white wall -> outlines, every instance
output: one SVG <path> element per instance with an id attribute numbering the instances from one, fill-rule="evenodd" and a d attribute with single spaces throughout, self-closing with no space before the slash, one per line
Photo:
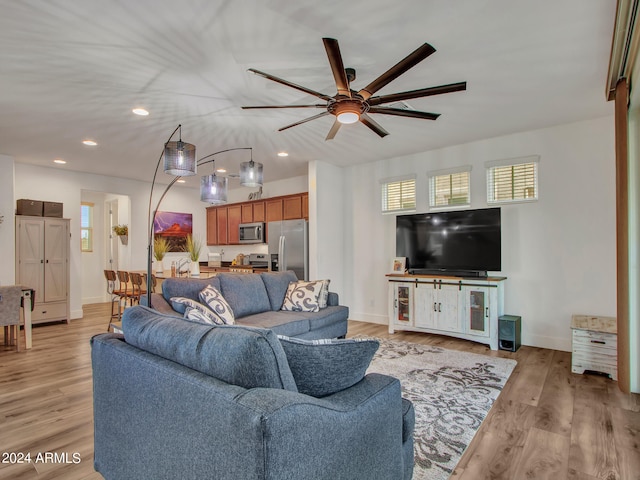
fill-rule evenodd
<path id="1" fill-rule="evenodd" d="M 14 190 L 14 163 L 12 157 L 4 155 L 0 155 L 0 169 L 3 173 L 0 177 L 0 216 L 4 216 L 3 221 L 0 225 L 0 250 L 2 254 L 0 257 L 0 285 L 11 285 L 15 283 L 15 224 L 14 215 L 15 211 Z"/>
<path id="2" fill-rule="evenodd" d="M 317 186 L 318 190 L 332 191 L 338 178 L 344 179 L 345 200 L 351 211 L 345 216 L 344 235 L 344 289 L 340 300 L 350 307 L 350 318 L 381 323 L 387 322 L 387 283 L 384 276 L 389 271 L 391 259 L 395 256 L 395 216 L 380 214 L 380 179 L 411 173 L 417 174 L 417 212 L 428 210 L 427 171 L 471 164 L 471 208 L 486 208 L 486 192 L 485 161 L 539 154 L 539 201 L 502 206 L 502 274 L 508 278 L 505 284 L 505 313 L 522 316 L 524 344 L 564 350 L 571 350 L 570 315 L 579 313 L 612 316 L 616 314 L 615 242 L 615 174 L 613 118 L 598 119 L 490 139 L 428 152 L 347 168 Z"/>

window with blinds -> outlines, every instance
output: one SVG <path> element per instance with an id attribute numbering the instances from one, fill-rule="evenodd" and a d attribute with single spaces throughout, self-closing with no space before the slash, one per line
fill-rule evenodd
<path id="1" fill-rule="evenodd" d="M 534 201 L 538 199 L 538 157 L 526 157 L 526 161 L 520 161 L 524 159 L 513 159 L 513 163 L 505 163 L 502 161 L 498 164 L 487 164 L 487 203 L 501 203 L 525 201 Z"/>
<path id="2" fill-rule="evenodd" d="M 416 182 L 414 177 L 406 179 L 382 182 L 382 213 L 388 213 L 414 211 L 416 207 Z"/>
<path id="3" fill-rule="evenodd" d="M 81 244 L 81 252 L 91 252 L 93 249 L 93 211 L 94 203 L 83 203 L 81 205 L 81 230 L 80 234 Z"/>
<path id="4" fill-rule="evenodd" d="M 470 205 L 470 168 L 460 171 L 448 173 L 442 172 L 432 172 L 428 174 L 429 178 L 429 187 L 430 207 L 433 208 L 459 206 L 466 206 Z"/>

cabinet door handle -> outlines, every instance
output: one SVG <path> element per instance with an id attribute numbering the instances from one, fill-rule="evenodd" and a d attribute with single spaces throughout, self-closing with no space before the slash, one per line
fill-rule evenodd
<path id="1" fill-rule="evenodd" d="M 591 343 L 597 344 L 601 344 L 603 345 L 607 343 L 605 341 L 595 340 L 590 340 Z"/>
<path id="2" fill-rule="evenodd" d="M 485 315 L 488 319 L 489 315 L 489 311 L 487 306 L 485 309 Z"/>
<path id="3" fill-rule="evenodd" d="M 435 301 L 433 305 L 433 310 L 436 311 L 437 311 L 437 304 Z"/>
<path id="4" fill-rule="evenodd" d="M 438 303 L 438 312 L 441 312 L 441 303 Z"/>

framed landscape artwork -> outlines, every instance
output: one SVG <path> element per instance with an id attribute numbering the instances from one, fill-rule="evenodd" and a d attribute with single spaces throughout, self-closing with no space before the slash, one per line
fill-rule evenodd
<path id="1" fill-rule="evenodd" d="M 154 238 L 163 237 L 169 242 L 169 252 L 179 252 L 183 251 L 187 236 L 192 234 L 192 214 L 188 213 L 164 212 L 158 211 L 153 224 Z"/>

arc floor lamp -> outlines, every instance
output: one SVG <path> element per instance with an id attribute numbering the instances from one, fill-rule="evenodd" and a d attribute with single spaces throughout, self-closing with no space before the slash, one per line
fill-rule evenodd
<path id="1" fill-rule="evenodd" d="M 173 185 L 183 176 L 194 176 L 197 172 L 197 167 L 216 162 L 214 156 L 223 153 L 239 150 L 251 150 L 251 161 L 241 163 L 240 182 L 242 186 L 261 186 L 263 182 L 263 165 L 252 160 L 252 147 L 239 147 L 218 151 L 196 160 L 196 150 L 195 145 L 183 142 L 181 138 L 181 125 L 178 125 L 172 133 L 166 143 L 155 168 L 149 197 L 148 218 L 147 292 L 147 305 L 152 309 L 152 267 L 154 232 L 154 224 L 157 213 L 164 198 Z M 226 203 L 227 199 L 228 178 L 216 175 L 214 167 L 212 174 L 201 177 L 200 191 L 201 201 L 217 205 Z M 161 195 L 153 209 L 153 193 L 160 164 L 164 158 L 164 172 L 174 176 Z M 171 141 L 176 132 L 180 132 L 178 141 Z"/>

